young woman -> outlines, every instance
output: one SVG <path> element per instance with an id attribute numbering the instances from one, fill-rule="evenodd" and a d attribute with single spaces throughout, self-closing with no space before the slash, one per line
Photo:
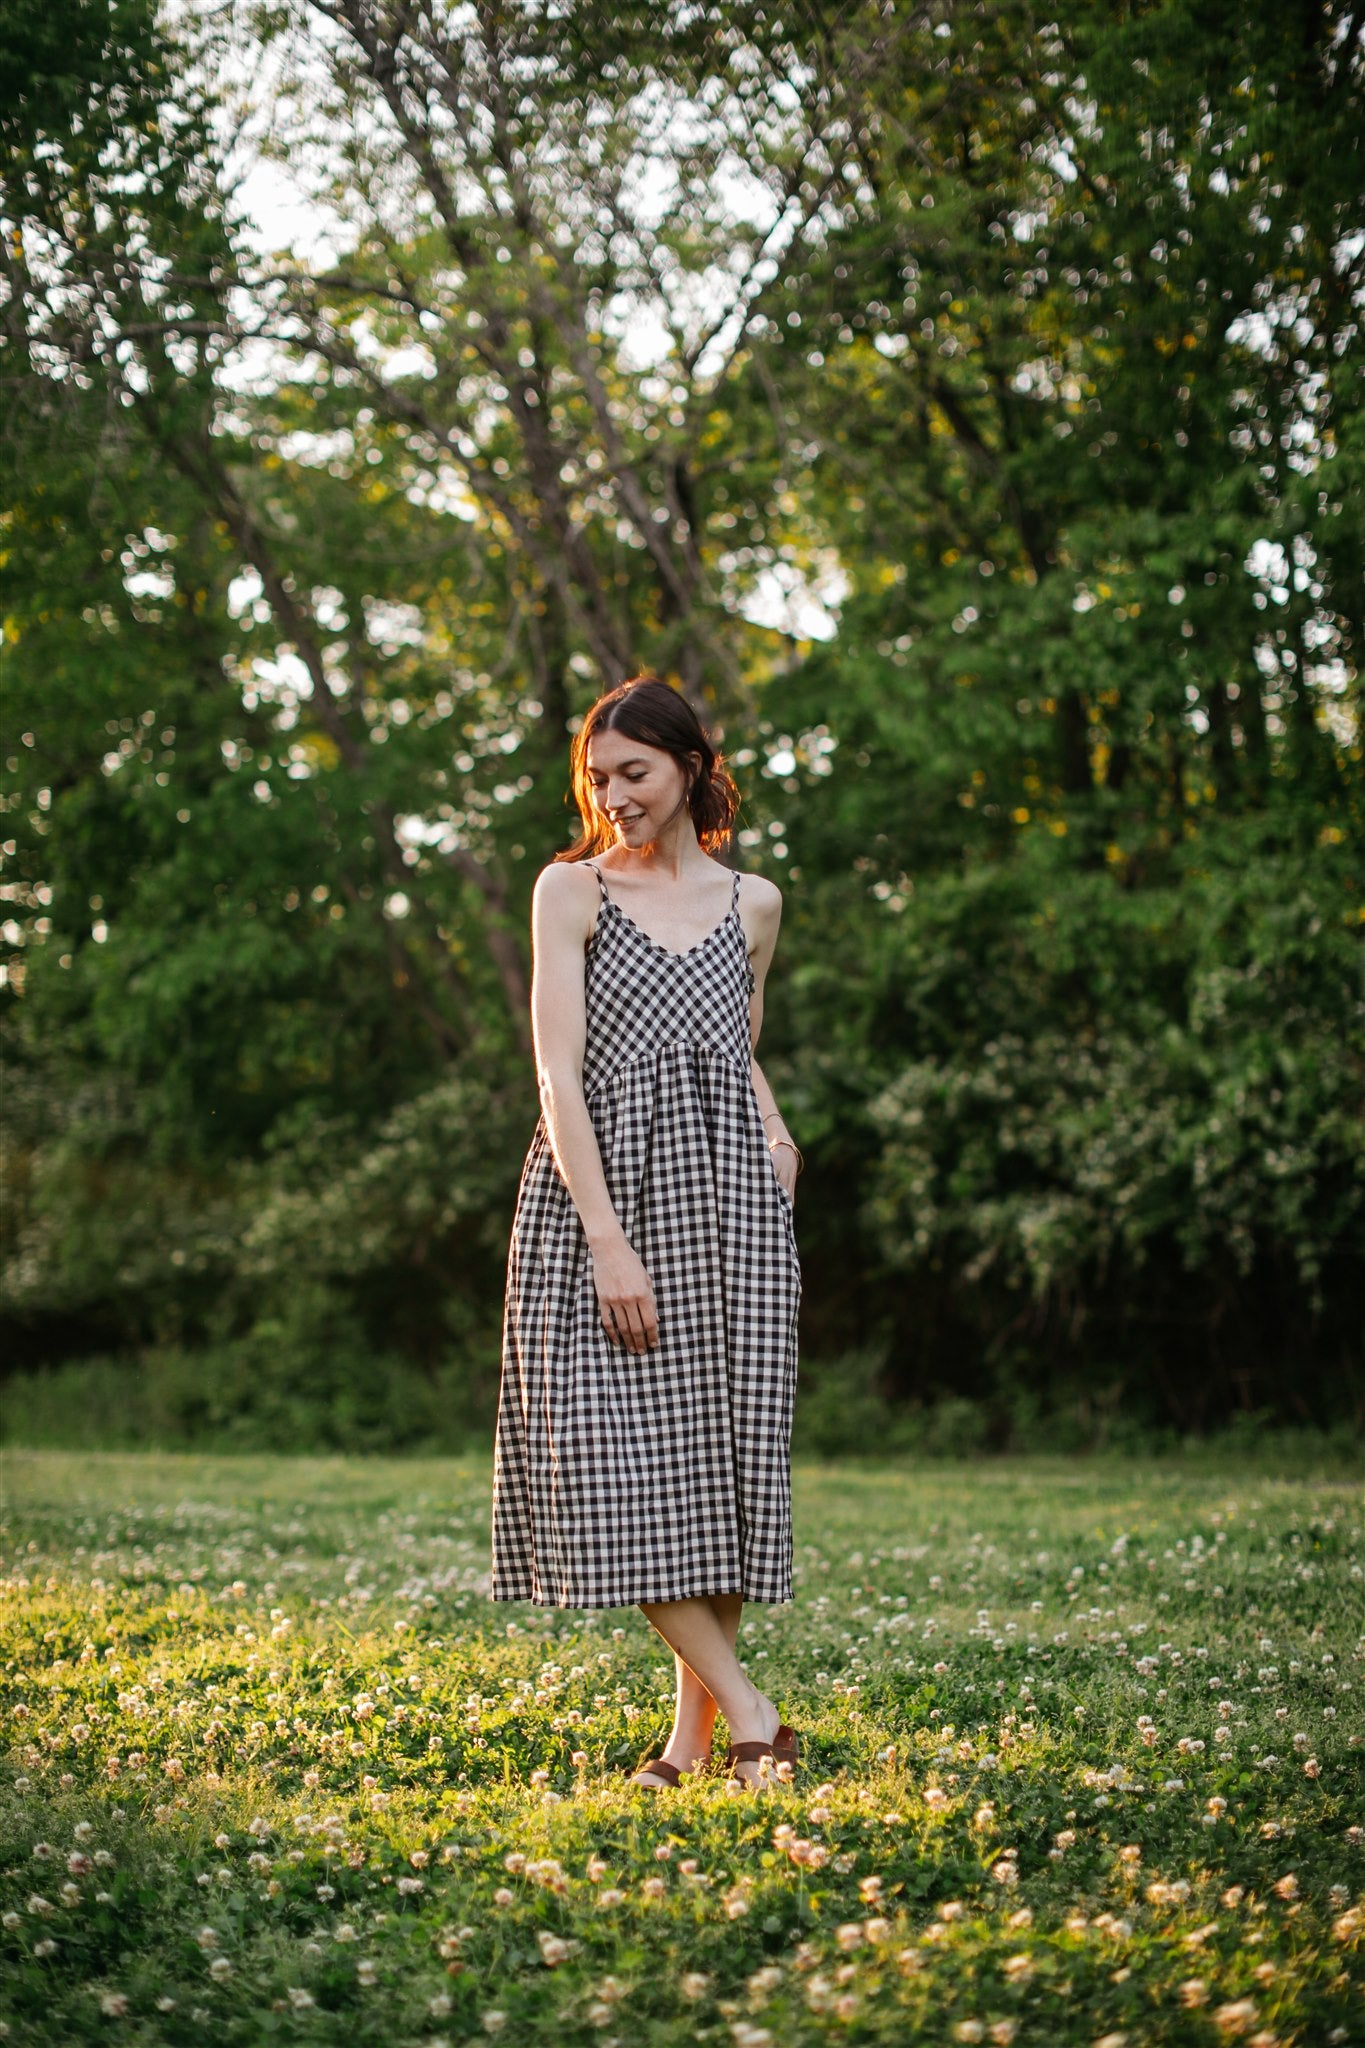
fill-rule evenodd
<path id="1" fill-rule="evenodd" d="M 790 1438 L 801 1280 L 791 1212 L 799 1155 L 753 1053 L 781 912 L 781 892 L 764 877 L 734 874 L 711 855 L 726 842 L 739 797 L 709 737 L 682 696 L 645 676 L 622 685 L 594 704 L 573 744 L 571 765 L 583 836 L 538 877 L 533 902 L 533 1024 L 542 1113 L 524 1166 L 511 1241 L 494 1481 L 492 1599 L 587 1607 L 637 1604 L 675 1655 L 677 1693 L 673 1729 L 661 1756 L 642 1763 L 631 1782 L 654 1789 L 708 1766 L 717 1711 L 729 1727 L 728 1769 L 746 1780 L 796 1758 L 797 1737 L 734 1654 L 743 1602 L 791 1598 Z"/>

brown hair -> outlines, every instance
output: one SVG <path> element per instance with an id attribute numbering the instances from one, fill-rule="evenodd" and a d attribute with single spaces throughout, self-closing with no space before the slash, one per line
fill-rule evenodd
<path id="1" fill-rule="evenodd" d="M 582 823 L 582 834 L 572 846 L 554 857 L 558 860 L 577 860 L 605 850 L 614 843 L 615 831 L 599 809 L 588 776 L 588 747 L 594 735 L 611 730 L 673 756 L 688 777 L 687 804 L 702 848 L 709 852 L 727 842 L 739 804 L 739 794 L 721 756 L 689 703 L 679 692 L 652 675 L 642 674 L 619 685 L 595 701 L 573 739 L 571 751 L 572 789 Z"/>

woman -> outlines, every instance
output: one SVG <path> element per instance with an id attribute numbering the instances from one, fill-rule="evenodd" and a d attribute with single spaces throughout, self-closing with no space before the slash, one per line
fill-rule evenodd
<path id="1" fill-rule="evenodd" d="M 585 1607 L 637 1604 L 676 1656 L 677 1694 L 673 1729 L 661 1755 L 639 1766 L 632 1783 L 655 1790 L 707 1765 L 717 1710 L 729 1726 L 728 1768 L 746 1780 L 796 1758 L 796 1737 L 734 1655 L 743 1602 L 791 1598 L 790 1435 L 801 1280 L 791 1212 L 799 1155 L 753 1054 L 780 918 L 781 892 L 762 876 L 733 874 L 711 855 L 726 842 L 739 799 L 714 747 L 686 700 L 660 681 L 641 676 L 598 700 L 574 740 L 571 771 L 584 830 L 578 842 L 541 873 L 534 892 L 532 1013 L 542 1113 L 524 1166 L 511 1242 L 494 1482 L 492 1598 Z"/>

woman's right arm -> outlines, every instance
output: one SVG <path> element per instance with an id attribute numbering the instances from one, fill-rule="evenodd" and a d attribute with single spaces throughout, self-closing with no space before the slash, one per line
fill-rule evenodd
<path id="1" fill-rule="evenodd" d="M 552 1151 L 582 1224 L 589 1248 L 598 1300 L 606 1333 L 635 1353 L 658 1343 L 657 1309 L 652 1284 L 615 1211 L 583 1090 L 586 1025 L 584 955 L 598 901 L 595 880 L 590 893 L 579 870 L 562 862 L 545 869 L 537 880 L 532 907 L 533 970 L 531 999 L 533 1036 L 540 1098 Z"/>

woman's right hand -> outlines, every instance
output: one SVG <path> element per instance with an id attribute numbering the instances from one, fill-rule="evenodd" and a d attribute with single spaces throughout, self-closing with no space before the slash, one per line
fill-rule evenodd
<path id="1" fill-rule="evenodd" d="M 653 1286 L 645 1267 L 622 1230 L 617 1236 L 590 1246 L 594 1280 L 603 1326 L 610 1340 L 637 1354 L 658 1346 L 658 1314 Z"/>

